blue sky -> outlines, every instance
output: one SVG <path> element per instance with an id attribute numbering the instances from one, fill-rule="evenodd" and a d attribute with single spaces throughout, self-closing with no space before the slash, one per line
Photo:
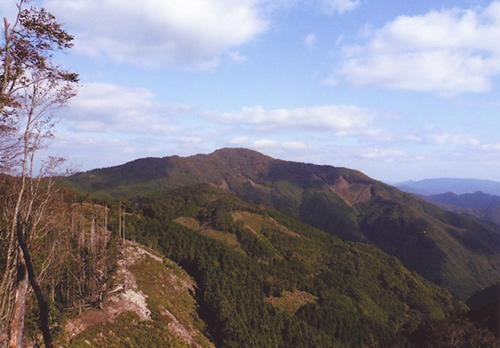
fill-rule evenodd
<path id="1" fill-rule="evenodd" d="M 66 157 L 82 170 L 114 165 L 140 157 L 208 153 L 220 147 L 248 147 L 279 158 L 356 168 L 373 177 L 391 182 L 429 177 L 472 177 L 500 180 L 500 84 L 500 1 L 360 0 L 158 0 L 128 1 L 105 0 L 39 0 L 38 4 L 47 7 L 77 39 L 74 49 L 56 59 L 81 75 L 80 95 L 61 113 L 56 136 L 46 151 Z M 9 4 L 0 4 L 0 14 L 10 14 Z"/>

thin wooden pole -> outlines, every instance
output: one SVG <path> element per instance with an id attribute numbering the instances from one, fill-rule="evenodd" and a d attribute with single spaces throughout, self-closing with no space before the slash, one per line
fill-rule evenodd
<path id="1" fill-rule="evenodd" d="M 121 200 L 119 203 L 118 215 L 119 223 L 119 237 L 122 238 L 122 223 L 121 206 Z"/>

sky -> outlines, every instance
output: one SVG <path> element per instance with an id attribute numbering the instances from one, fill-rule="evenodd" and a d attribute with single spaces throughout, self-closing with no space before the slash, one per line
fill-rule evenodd
<path id="1" fill-rule="evenodd" d="M 55 58 L 61 65 L 80 74 L 79 95 L 59 112 L 57 129 L 45 152 L 65 157 L 80 170 L 117 165 L 137 158 L 208 153 L 223 147 L 247 147 L 277 158 L 358 169 L 375 178 L 389 182 L 436 177 L 464 177 L 500 180 L 500 1 L 462 0 L 146 0 L 139 1 L 106 0 L 36 0 L 34 4 L 48 8 L 75 38 L 75 48 Z M 12 0 L 0 2 L 0 16 L 12 16 Z"/>

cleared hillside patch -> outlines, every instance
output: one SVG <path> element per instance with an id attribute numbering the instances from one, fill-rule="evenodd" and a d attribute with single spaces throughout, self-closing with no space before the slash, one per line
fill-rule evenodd
<path id="1" fill-rule="evenodd" d="M 279 297 L 266 297 L 265 302 L 270 304 L 276 308 L 289 314 L 293 315 L 303 306 L 307 304 L 314 303 L 319 299 L 315 296 L 305 291 L 299 291 L 297 290 L 292 292 L 288 291 L 284 291 Z"/>
<path id="2" fill-rule="evenodd" d="M 173 221 L 202 235 L 223 243 L 239 252 L 244 253 L 244 251 L 241 245 L 238 240 L 236 235 L 230 233 L 224 232 L 205 226 L 201 226 L 200 222 L 197 219 L 189 217 L 178 217 Z"/>
<path id="3" fill-rule="evenodd" d="M 201 227 L 199 222 L 197 219 L 189 217 L 179 217 L 174 220 L 174 222 L 175 222 L 182 225 L 187 228 L 198 232 L 199 231 Z"/>
<path id="4" fill-rule="evenodd" d="M 302 237 L 301 235 L 291 230 L 279 223 L 275 220 L 273 218 L 257 214 L 244 211 L 236 211 L 231 213 L 232 218 L 236 221 L 242 221 L 246 227 L 258 236 L 262 237 L 262 232 L 263 228 L 270 227 L 281 232 L 289 237 L 298 238 Z"/>
<path id="5" fill-rule="evenodd" d="M 244 252 L 236 236 L 236 235 L 224 232 L 219 231 L 211 228 L 204 228 L 200 230 L 201 234 L 208 237 L 213 239 L 224 243 L 229 246 L 238 250 L 239 251 Z"/>

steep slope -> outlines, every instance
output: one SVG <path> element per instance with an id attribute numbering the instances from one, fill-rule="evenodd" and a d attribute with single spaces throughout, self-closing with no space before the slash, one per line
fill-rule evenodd
<path id="1" fill-rule="evenodd" d="M 489 180 L 472 179 L 450 178 L 438 178 L 436 179 L 427 179 L 419 181 L 409 181 L 398 184 L 397 187 L 403 191 L 421 195 L 428 195 L 441 194 L 449 192 L 461 195 L 461 194 L 474 193 L 480 191 L 488 194 L 500 196 L 500 182 Z"/>
<path id="2" fill-rule="evenodd" d="M 450 192 L 444 194 L 425 196 L 421 197 L 425 200 L 438 205 L 446 209 L 458 212 L 464 212 L 495 223 L 500 226 L 500 196 L 491 195 L 481 192 L 459 195 Z"/>
<path id="3" fill-rule="evenodd" d="M 125 346 L 142 347 L 213 347 L 213 345 L 202 332 L 206 325 L 197 317 L 197 303 L 193 296 L 195 289 L 195 283 L 183 270 L 171 261 L 157 255 L 136 243 L 126 241 L 122 246 L 117 270 L 113 280 L 114 288 L 106 297 L 100 309 L 91 309 L 67 321 L 62 335 L 59 339 L 59 344 L 70 347 L 121 347 Z"/>
<path id="4" fill-rule="evenodd" d="M 476 293 L 467 300 L 467 304 L 470 308 L 470 311 L 469 315 L 471 319 L 479 325 L 488 329 L 498 337 L 500 337 L 500 322 L 499 318 L 500 314 L 500 282 L 494 285 Z"/>
<path id="5" fill-rule="evenodd" d="M 232 347 L 290 347 L 403 346 L 411 334 L 423 321 L 443 319 L 452 313 L 462 310 L 462 305 L 454 300 L 449 292 L 434 285 L 406 268 L 396 259 L 367 244 L 346 242 L 276 211 L 246 203 L 227 192 L 207 185 L 179 189 L 147 198 L 138 198 L 125 202 L 135 210 L 127 222 L 128 235 L 144 244 L 151 245 L 182 266 L 197 280 L 201 316 L 208 325 L 208 331 L 217 346 Z"/>
<path id="6" fill-rule="evenodd" d="M 500 278 L 500 229 L 468 216 L 448 212 L 368 177 L 360 172 L 348 169 L 277 160 L 254 151 L 242 149 L 221 149 L 209 155 L 200 155 L 183 158 L 175 156 L 158 159 L 142 159 L 117 167 L 95 170 L 73 176 L 69 180 L 70 184 L 83 192 L 105 197 L 129 197 L 169 191 L 177 187 L 207 183 L 233 193 L 250 202 L 272 207 L 344 239 L 371 243 L 400 258 L 406 266 L 438 284 L 446 287 L 465 298 L 474 292 L 491 284 Z"/>

